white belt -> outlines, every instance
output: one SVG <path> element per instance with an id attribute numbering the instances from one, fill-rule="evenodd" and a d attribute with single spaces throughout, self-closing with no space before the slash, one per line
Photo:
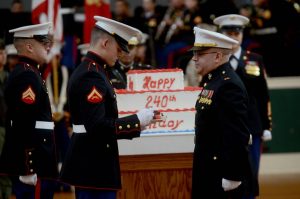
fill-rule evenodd
<path id="1" fill-rule="evenodd" d="M 35 128 L 38 129 L 42 129 L 53 130 L 54 128 L 54 122 L 40 121 L 36 121 Z"/>
<path id="2" fill-rule="evenodd" d="M 77 125 L 73 124 L 73 133 L 86 133 L 87 132 L 84 126 L 85 125 Z"/>

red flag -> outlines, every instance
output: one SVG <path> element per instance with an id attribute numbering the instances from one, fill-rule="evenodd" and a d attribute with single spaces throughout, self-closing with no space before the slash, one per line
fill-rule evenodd
<path id="1" fill-rule="evenodd" d="M 85 13 L 84 32 L 84 42 L 82 43 L 90 43 L 90 39 L 91 33 L 92 28 L 94 27 L 95 21 L 93 17 L 96 16 L 101 16 L 109 18 L 113 18 L 112 17 L 110 10 L 110 4 L 105 2 L 103 1 L 105 0 L 92 1 L 94 0 L 85 0 L 85 7 L 84 5 Z"/>
<path id="2" fill-rule="evenodd" d="M 62 17 L 60 13 L 60 0 L 32 0 L 32 21 L 34 24 L 48 22 L 52 22 L 53 26 L 54 40 L 58 41 L 62 41 L 63 34 L 63 30 Z"/>
<path id="3" fill-rule="evenodd" d="M 47 1 L 48 0 L 32 0 L 32 22 L 33 24 L 37 24 L 40 23 L 40 18 L 44 15 L 46 15 L 47 11 L 47 6 L 48 8 Z"/>

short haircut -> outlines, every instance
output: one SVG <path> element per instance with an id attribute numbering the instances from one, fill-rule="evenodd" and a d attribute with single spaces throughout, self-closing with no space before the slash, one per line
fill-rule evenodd
<path id="1" fill-rule="evenodd" d="M 24 40 L 29 41 L 30 44 L 34 39 L 29 38 L 31 39 L 16 38 L 14 38 L 14 39 L 13 43 L 15 47 L 16 48 L 18 53 L 20 52 L 21 53 L 23 52 L 25 47 L 27 43 L 28 42 L 24 42 L 26 41 Z"/>
<path id="2" fill-rule="evenodd" d="M 95 26 L 92 30 L 91 37 L 91 44 L 89 45 L 94 46 L 100 38 L 111 38 L 113 37 L 109 35 L 109 34 L 102 30 L 96 27 Z"/>

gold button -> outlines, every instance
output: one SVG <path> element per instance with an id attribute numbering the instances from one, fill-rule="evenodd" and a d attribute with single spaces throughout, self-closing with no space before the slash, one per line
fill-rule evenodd
<path id="1" fill-rule="evenodd" d="M 215 156 L 214 155 L 213 160 L 217 160 L 217 157 Z"/>
<path id="2" fill-rule="evenodd" d="M 204 83 L 204 88 L 207 84 L 208 83 Z"/>
<path id="3" fill-rule="evenodd" d="M 135 124 L 135 127 L 138 127 L 139 125 L 140 124 Z"/>
<path id="4" fill-rule="evenodd" d="M 201 108 L 203 111 L 204 107 L 204 106 L 202 106 Z"/>
<path id="5" fill-rule="evenodd" d="M 105 146 L 108 148 L 111 146 L 108 144 Z"/>
<path id="6" fill-rule="evenodd" d="M 32 155 L 32 152 L 28 152 L 28 155 Z"/>
<path id="7" fill-rule="evenodd" d="M 225 74 L 225 71 L 222 71 L 222 74 Z"/>
<path id="8" fill-rule="evenodd" d="M 122 130 L 122 126 L 119 126 L 119 130 Z"/>
<path id="9" fill-rule="evenodd" d="M 130 125 L 128 123 L 127 128 L 130 128 Z"/>
<path id="10" fill-rule="evenodd" d="M 45 142 L 48 140 L 44 139 L 42 140 Z"/>
<path id="11" fill-rule="evenodd" d="M 29 162 L 31 165 L 33 161 L 31 160 Z"/>
<path id="12" fill-rule="evenodd" d="M 30 169 L 31 174 L 33 171 L 33 169 Z"/>

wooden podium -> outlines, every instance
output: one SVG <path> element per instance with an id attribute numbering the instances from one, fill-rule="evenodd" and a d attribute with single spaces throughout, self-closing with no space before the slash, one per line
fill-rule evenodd
<path id="1" fill-rule="evenodd" d="M 122 180 L 122 189 L 118 193 L 118 199 L 189 199 L 191 196 L 192 174 L 192 151 L 194 146 L 193 139 L 194 135 L 191 134 L 187 135 L 169 135 L 138 138 L 131 141 L 123 141 L 119 142 L 121 172 Z M 160 150 L 160 154 L 156 152 Z"/>

